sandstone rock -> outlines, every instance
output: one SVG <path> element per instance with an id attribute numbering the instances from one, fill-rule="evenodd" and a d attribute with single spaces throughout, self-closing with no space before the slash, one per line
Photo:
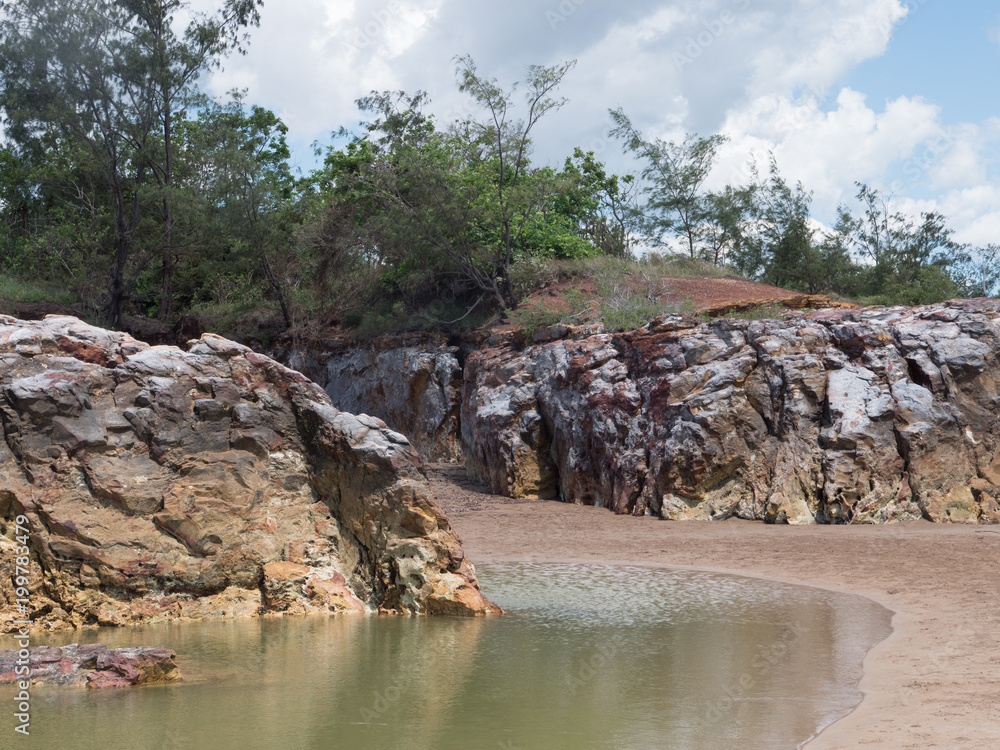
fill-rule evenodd
<path id="1" fill-rule="evenodd" d="M 808 309 L 857 309 L 858 306 L 850 303 L 832 301 L 828 295 L 816 294 L 794 294 L 789 296 L 764 299 L 736 300 L 725 303 L 708 305 L 699 308 L 697 313 L 713 317 L 720 317 L 733 312 L 745 312 L 759 308 L 780 307 L 797 310 Z"/>
<path id="2" fill-rule="evenodd" d="M 1000 300 L 962 300 L 927 307 L 799 312 L 782 321 L 717 320 L 700 324 L 677 316 L 657 320 L 639 331 L 562 338 L 521 349 L 508 345 L 488 346 L 467 357 L 462 404 L 462 447 L 469 474 L 490 484 L 495 492 L 514 497 L 559 497 L 570 502 L 607 506 L 618 513 L 653 514 L 670 519 L 715 519 L 733 516 L 787 523 L 870 523 L 923 518 L 942 522 L 997 523 L 996 499 L 1000 493 Z"/>
<path id="3" fill-rule="evenodd" d="M 50 317 L 36 324 L 0 316 L 0 629 L 10 629 L 15 610 L 16 517 L 26 516 L 30 528 L 29 615 L 38 627 L 52 628 L 290 612 L 370 611 L 419 612 L 442 611 L 445 597 L 449 613 L 482 614 L 496 610 L 481 594 L 470 564 L 454 552 L 461 545 L 431 495 L 409 442 L 378 419 L 338 411 L 324 392 L 304 376 L 242 346 L 208 334 L 183 351 L 169 346 L 148 347 L 125 334 L 103 331 L 70 318 Z"/>
<path id="4" fill-rule="evenodd" d="M 38 647 L 29 649 L 30 684 L 55 684 L 102 689 L 127 687 L 181 680 L 183 678 L 174 661 L 176 654 L 173 650 L 145 647 L 136 647 L 120 649 L 108 649 L 104 644 L 74 644 L 62 647 Z M 25 677 L 17 673 L 18 665 L 23 663 L 17 650 L 0 651 L 0 684 L 15 684 Z"/>

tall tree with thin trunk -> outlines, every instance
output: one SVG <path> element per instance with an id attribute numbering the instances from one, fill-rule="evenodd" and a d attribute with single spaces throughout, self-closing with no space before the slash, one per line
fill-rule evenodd
<path id="1" fill-rule="evenodd" d="M 162 204 L 163 215 L 162 278 L 159 317 L 165 321 L 171 317 L 173 306 L 173 277 L 177 247 L 174 241 L 175 142 L 174 137 L 176 110 L 190 98 L 197 78 L 205 71 L 219 65 L 222 56 L 233 50 L 244 53 L 247 36 L 245 28 L 259 24 L 259 7 L 263 0 L 228 0 L 215 16 L 196 14 L 180 37 L 175 33 L 173 20 L 177 11 L 188 10 L 190 4 L 182 0 L 131 0 L 129 4 L 141 29 L 136 36 L 143 55 L 148 56 L 153 84 L 149 91 L 154 100 L 162 141 L 162 148 L 157 158 L 151 159 L 150 166 L 163 191 Z"/>
<path id="2" fill-rule="evenodd" d="M 699 235 L 709 214 L 709 196 L 703 192 L 703 186 L 714 163 L 719 147 L 729 139 L 725 135 L 717 134 L 704 138 L 689 134 L 682 143 L 646 139 L 621 108 L 609 111 L 615 125 L 610 134 L 623 141 L 625 149 L 645 162 L 641 175 L 647 183 L 645 191 L 649 197 L 645 207 L 645 218 L 647 238 L 654 243 L 661 244 L 665 235 L 673 234 L 682 240 L 691 258 L 696 258 Z"/>
<path id="3" fill-rule="evenodd" d="M 525 80 L 515 84 L 509 92 L 502 89 L 497 80 L 480 74 L 471 56 L 467 55 L 456 59 L 460 91 L 470 95 L 486 115 L 482 120 L 470 119 L 464 123 L 468 133 L 482 150 L 483 161 L 488 162 L 493 173 L 490 186 L 496 204 L 496 217 L 501 235 L 500 245 L 496 249 L 496 267 L 498 271 L 498 299 L 501 309 L 516 308 L 517 302 L 510 271 L 514 253 L 529 220 L 545 198 L 530 186 L 531 133 L 544 114 L 564 106 L 566 99 L 553 97 L 566 74 L 576 65 L 574 60 L 549 67 L 530 65 Z M 514 117 L 514 93 L 522 85 L 527 113 L 520 121 Z"/>

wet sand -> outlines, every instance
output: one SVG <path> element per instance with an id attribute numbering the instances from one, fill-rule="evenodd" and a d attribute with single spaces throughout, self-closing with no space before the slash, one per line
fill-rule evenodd
<path id="1" fill-rule="evenodd" d="M 906 749 L 911 748 L 1000 748 L 1000 527 L 944 526 L 923 522 L 881 526 L 771 526 L 755 522 L 667 522 L 654 519 L 615 516 L 606 510 L 548 501 L 514 501 L 483 493 L 483 488 L 466 480 L 460 467 L 437 465 L 428 467 L 428 475 L 442 505 L 473 562 L 597 562 L 692 568 L 775 580 L 864 595 L 893 611 L 893 633 L 866 656 L 862 683 L 863 701 L 851 714 L 831 725 L 805 747 L 809 750 L 860 748 Z"/>

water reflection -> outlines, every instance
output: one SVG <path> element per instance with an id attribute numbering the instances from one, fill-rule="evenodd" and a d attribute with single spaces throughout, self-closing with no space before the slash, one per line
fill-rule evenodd
<path id="1" fill-rule="evenodd" d="M 35 688 L 32 741 L 39 747 L 111 748 L 339 748 L 385 750 L 646 749 L 793 748 L 854 706 L 863 653 L 888 633 L 888 613 L 867 599 L 720 575 L 628 567 L 520 564 L 480 566 L 479 576 L 488 594 L 509 611 L 509 617 L 482 620 L 358 617 L 239 621 L 71 634 L 60 641 L 99 640 L 115 646 L 145 643 L 175 648 L 188 680 L 182 684 L 116 692 Z"/>

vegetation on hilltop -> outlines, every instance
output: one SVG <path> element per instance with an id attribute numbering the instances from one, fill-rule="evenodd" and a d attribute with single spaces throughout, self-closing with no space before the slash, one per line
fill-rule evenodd
<path id="1" fill-rule="evenodd" d="M 192 315 L 207 327 L 249 339 L 337 324 L 369 335 L 391 330 L 468 328 L 499 316 L 516 316 L 523 297 L 546 284 L 581 276 L 608 286 L 610 268 L 636 282 L 665 268 L 637 260 L 641 248 L 676 253 L 711 268 L 798 291 L 834 293 L 873 303 L 921 303 L 994 292 L 1000 275 L 1000 249 L 960 247 L 943 217 L 933 212 L 910 218 L 893 211 L 888 195 L 859 183 L 856 208 L 843 207 L 832 231 L 820 232 L 810 217 L 811 196 L 803 185 L 788 185 L 773 157 L 762 172 L 755 164 L 749 183 L 709 192 L 704 186 L 724 136 L 690 136 L 678 143 L 646 138 L 620 109 L 613 111 L 614 135 L 643 164 L 639 177 L 611 175 L 593 154 L 575 148 L 558 169 L 532 162 L 532 134 L 539 121 L 564 103 L 557 90 L 574 65 L 530 66 L 522 82 L 506 87 L 480 71 L 470 56 L 455 58 L 459 89 L 469 95 L 474 114 L 442 124 L 428 113 L 426 93 L 374 92 L 357 103 L 368 119 L 356 133 L 340 128 L 321 165 L 302 177 L 291 174 L 286 127 L 276 115 L 235 92 L 225 102 L 210 98 L 196 86 L 199 75 L 244 46 L 262 0 L 223 0 L 215 15 L 194 14 L 188 28 L 176 30 L 173 15 L 190 9 L 184 0 L 0 0 L 0 99 L 6 136 L 0 148 L 0 294 L 6 301 L 59 302 L 113 328 L 138 317 L 158 320 L 166 328 Z"/>

